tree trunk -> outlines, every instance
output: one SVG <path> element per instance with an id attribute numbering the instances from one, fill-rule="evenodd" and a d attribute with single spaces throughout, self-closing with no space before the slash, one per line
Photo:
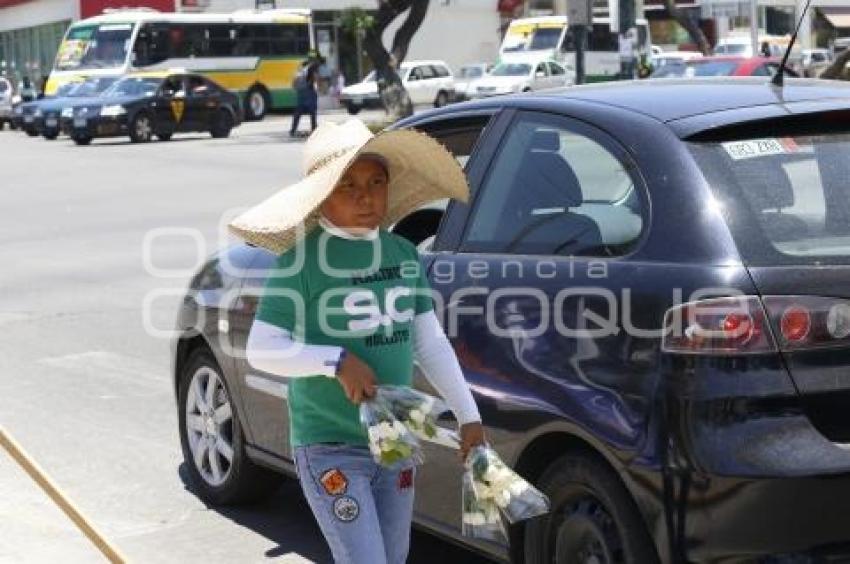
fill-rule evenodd
<path id="1" fill-rule="evenodd" d="M 712 54 L 712 50 L 704 33 L 697 23 L 675 5 L 675 0 L 664 0 L 664 4 L 667 11 L 672 18 L 687 31 L 693 41 L 702 53 L 707 56 Z"/>
<path id="2" fill-rule="evenodd" d="M 410 42 L 424 19 L 430 0 L 379 0 L 379 8 L 373 25 L 367 28 L 363 44 L 375 68 L 379 94 L 386 110 L 388 118 L 394 121 L 413 114 L 412 102 L 397 71 L 407 54 Z M 382 41 L 383 33 L 391 22 L 404 12 L 410 10 L 404 22 L 395 34 L 392 44 L 391 52 L 387 50 Z"/>
<path id="3" fill-rule="evenodd" d="M 836 58 L 819 76 L 818 78 L 825 79 L 831 79 L 846 80 L 846 76 L 845 69 L 849 61 L 850 63 L 850 49 L 844 49 Z"/>

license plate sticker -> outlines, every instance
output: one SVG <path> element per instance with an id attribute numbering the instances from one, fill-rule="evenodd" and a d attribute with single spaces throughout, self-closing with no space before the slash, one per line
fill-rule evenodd
<path id="1" fill-rule="evenodd" d="M 793 139 L 787 138 L 765 138 L 763 139 L 757 139 L 722 143 L 723 147 L 729 156 L 734 160 L 742 160 L 767 156 L 779 155 L 798 152 L 799 149 Z"/>

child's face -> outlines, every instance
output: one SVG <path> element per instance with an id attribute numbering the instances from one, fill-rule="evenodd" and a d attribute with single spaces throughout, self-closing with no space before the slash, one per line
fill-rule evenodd
<path id="1" fill-rule="evenodd" d="M 388 178 L 387 172 L 381 164 L 374 160 L 366 158 L 361 158 L 354 162 L 337 184 L 334 190 L 321 206 L 321 211 L 330 222 L 339 227 L 371 230 L 379 226 L 384 218 L 387 210 Z"/>

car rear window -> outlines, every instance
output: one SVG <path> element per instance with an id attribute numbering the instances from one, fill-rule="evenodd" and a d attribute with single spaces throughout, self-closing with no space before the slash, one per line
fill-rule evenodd
<path id="1" fill-rule="evenodd" d="M 739 139 L 724 141 L 689 143 L 690 148 L 714 193 L 715 200 L 706 207 L 718 209 L 726 218 L 740 251 L 747 263 L 755 265 L 790 264 L 850 264 L 850 133 L 833 133 Z"/>

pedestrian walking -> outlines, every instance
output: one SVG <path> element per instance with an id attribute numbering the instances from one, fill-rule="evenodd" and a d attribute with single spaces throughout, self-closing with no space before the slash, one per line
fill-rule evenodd
<path id="1" fill-rule="evenodd" d="M 424 203 L 443 198 L 467 199 L 468 187 L 462 170 L 453 156 L 434 140 L 421 132 L 402 130 L 373 135 L 361 121 L 353 120 L 340 124 L 324 123 L 306 140 L 303 165 L 305 177 L 236 218 L 229 227 L 247 241 L 280 254 L 269 278 L 247 341 L 247 360 L 254 368 L 289 379 L 288 393 L 290 432 L 297 472 L 305 497 L 338 564 L 403 564 L 408 554 L 414 496 L 416 467 L 409 458 L 386 468 L 375 463 L 359 418 L 358 404 L 374 395 L 377 384 L 411 385 L 414 359 L 457 417 L 463 453 L 485 441 L 479 414 L 452 348 L 435 315 L 427 280 L 414 245 L 384 229 Z"/>
<path id="2" fill-rule="evenodd" d="M 317 85 L 319 62 L 317 58 L 311 57 L 302 64 L 302 68 L 299 71 L 294 82 L 294 87 L 296 94 L 296 105 L 293 116 L 290 131 L 290 137 L 296 136 L 298 132 L 298 127 L 301 117 L 305 113 L 309 115 L 311 124 L 311 132 L 316 130 L 317 126 L 318 96 Z"/>

